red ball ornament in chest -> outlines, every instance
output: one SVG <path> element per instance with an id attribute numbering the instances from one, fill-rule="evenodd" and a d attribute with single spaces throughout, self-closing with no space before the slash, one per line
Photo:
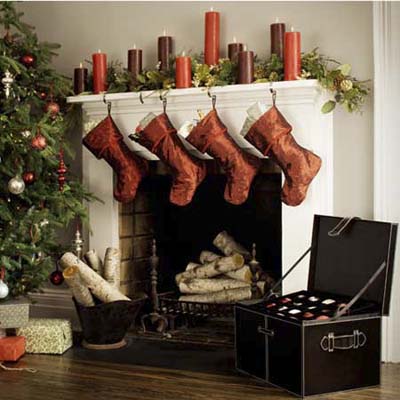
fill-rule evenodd
<path id="1" fill-rule="evenodd" d="M 32 149 L 41 150 L 45 149 L 47 145 L 47 142 L 46 137 L 39 133 L 32 139 L 31 144 Z"/>
<path id="2" fill-rule="evenodd" d="M 32 171 L 27 171 L 23 173 L 22 178 L 26 185 L 27 184 L 32 184 L 35 180 L 35 173 Z"/>
<path id="3" fill-rule="evenodd" d="M 20 60 L 22 64 L 26 67 L 32 67 L 35 61 L 35 57 L 33 55 L 29 54 L 24 54 L 26 55 L 21 56 Z"/>
<path id="4" fill-rule="evenodd" d="M 51 101 L 46 104 L 44 109 L 46 113 L 50 113 L 51 116 L 54 117 L 60 112 L 60 108 L 58 104 L 59 103 L 53 102 L 55 101 Z"/>

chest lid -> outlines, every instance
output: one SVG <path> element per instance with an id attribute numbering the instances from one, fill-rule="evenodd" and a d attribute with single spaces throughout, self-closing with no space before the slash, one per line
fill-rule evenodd
<path id="1" fill-rule="evenodd" d="M 363 294 L 360 298 L 376 303 L 382 315 L 388 315 L 389 311 L 394 258 L 397 229 L 397 224 L 363 220 L 354 218 L 349 221 L 336 217 L 316 215 L 314 219 L 308 290 L 353 297 L 360 291 L 379 268 L 383 262 L 387 262 L 385 268 Z"/>

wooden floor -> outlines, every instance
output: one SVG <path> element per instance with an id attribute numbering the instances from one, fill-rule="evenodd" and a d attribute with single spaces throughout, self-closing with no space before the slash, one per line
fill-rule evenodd
<path id="1" fill-rule="evenodd" d="M 38 369 L 36 373 L 5 371 L 0 370 L 0 400 L 117 400 L 121 399 L 140 400 L 156 400 L 160 399 L 183 400 L 189 399 L 200 400 L 263 400 L 268 399 L 277 400 L 295 398 L 281 390 L 262 385 L 251 379 L 244 377 L 208 374 L 129 365 L 123 365 L 75 360 L 64 357 L 40 355 L 26 355 L 16 366 L 33 368 Z M 337 394 L 313 397 L 313 399 L 336 400 L 400 400 L 400 364 L 385 364 L 382 368 L 382 387 Z"/>

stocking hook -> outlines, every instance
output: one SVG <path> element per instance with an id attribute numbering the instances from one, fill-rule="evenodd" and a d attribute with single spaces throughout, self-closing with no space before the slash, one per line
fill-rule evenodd
<path id="1" fill-rule="evenodd" d="M 109 117 L 111 113 L 111 109 L 112 105 L 111 101 L 107 101 L 106 98 L 106 93 L 103 93 L 103 101 L 105 105 L 106 103 L 107 107 L 107 110 Z"/>
<path id="2" fill-rule="evenodd" d="M 141 91 L 139 94 L 139 99 L 141 104 L 144 104 L 143 95 L 143 94 Z"/>
<path id="3" fill-rule="evenodd" d="M 269 89 L 272 96 L 272 103 L 274 107 L 276 103 L 276 99 L 277 93 L 275 89 L 273 89 L 273 85 L 271 81 L 270 83 L 270 89 Z"/>
<path id="4" fill-rule="evenodd" d="M 163 106 L 163 112 L 166 113 L 167 103 L 167 98 L 165 94 L 160 94 L 160 96 L 159 97 L 162 102 Z"/>
<path id="5" fill-rule="evenodd" d="M 210 97 L 212 101 L 212 108 L 215 109 L 216 107 L 216 96 L 214 93 L 212 96 L 210 86 L 207 91 L 208 98 L 209 97 Z"/>

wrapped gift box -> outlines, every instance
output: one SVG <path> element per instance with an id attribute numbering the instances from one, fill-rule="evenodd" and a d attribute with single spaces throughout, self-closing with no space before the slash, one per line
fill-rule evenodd
<path id="1" fill-rule="evenodd" d="M 25 352 L 25 345 L 26 341 L 24 337 L 18 336 L 12 336 L 8 337 L 0 338 L 0 361 L 17 361 Z"/>
<path id="2" fill-rule="evenodd" d="M 8 300 L 0 302 L 0 329 L 17 328 L 22 327 L 27 325 L 29 320 L 29 307 L 30 303 L 26 300 Z"/>
<path id="3" fill-rule="evenodd" d="M 73 343 L 71 321 L 64 319 L 49 319 L 38 318 L 34 319 L 30 319 L 28 325 L 17 330 L 17 335 L 26 337 L 26 352 L 29 353 L 57 354 L 62 354 L 71 347 Z"/>
<path id="4" fill-rule="evenodd" d="M 236 340 L 236 365 L 237 369 L 302 397 L 311 395 L 380 385 L 381 316 L 389 313 L 390 297 L 397 229 L 397 224 L 322 216 L 315 216 L 312 240 L 308 286 L 306 290 L 279 297 L 270 297 L 258 302 L 239 303 L 235 308 Z"/>

